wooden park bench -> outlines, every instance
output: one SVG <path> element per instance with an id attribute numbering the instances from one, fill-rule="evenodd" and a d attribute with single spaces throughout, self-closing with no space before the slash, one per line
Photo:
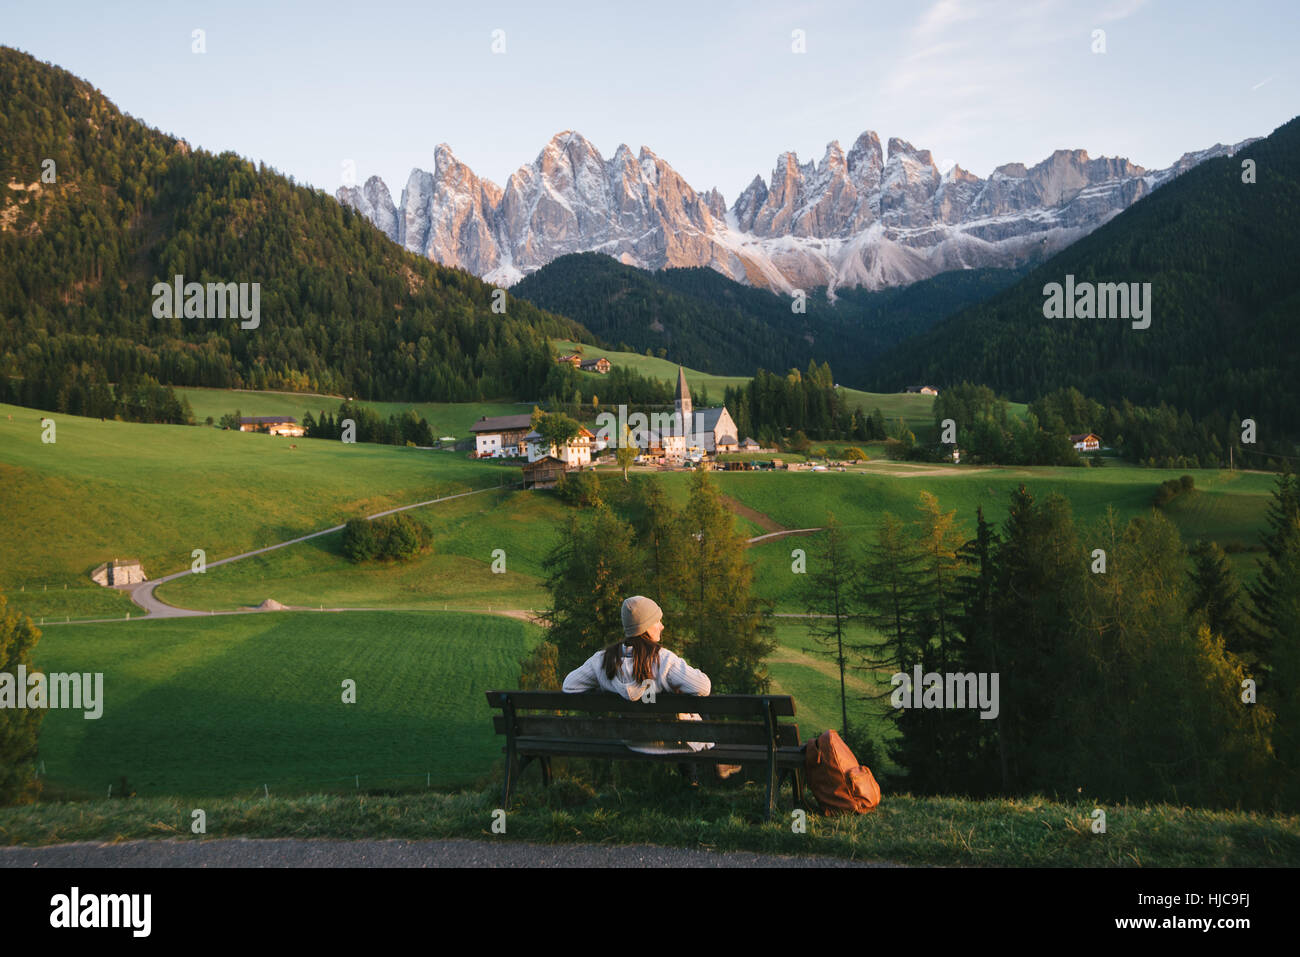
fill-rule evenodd
<path id="1" fill-rule="evenodd" d="M 767 774 L 766 818 L 771 819 L 781 771 L 791 772 L 795 806 L 802 807 L 804 754 L 795 723 L 779 723 L 779 719 L 796 715 L 792 697 L 779 695 L 718 695 L 706 697 L 660 693 L 654 703 L 629 701 L 609 692 L 566 693 L 538 691 L 487 691 L 488 705 L 502 712 L 494 717 L 495 732 L 506 735 L 503 805 L 508 810 L 512 791 L 524 767 L 534 760 L 539 763 L 544 785 L 551 782 L 550 758 L 559 756 L 668 763 L 763 765 Z M 632 749 L 629 745 L 646 745 L 683 742 L 673 753 L 646 753 Z M 713 747 L 691 752 L 685 742 L 715 742 Z M 700 713 L 703 721 L 679 721 L 677 713 Z"/>

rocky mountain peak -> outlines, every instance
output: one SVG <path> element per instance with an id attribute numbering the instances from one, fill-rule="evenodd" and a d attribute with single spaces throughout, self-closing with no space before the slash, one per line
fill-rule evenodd
<path id="1" fill-rule="evenodd" d="M 1090 231 L 1164 182 L 1207 158 L 1233 153 L 1245 143 L 1186 154 L 1170 169 L 1147 171 L 1123 158 L 1091 157 L 1084 149 L 1058 150 L 1033 166 L 1009 162 L 983 179 L 958 166 L 941 175 L 930 151 L 893 136 L 883 152 L 877 132 L 864 130 L 845 154 L 838 140 L 830 140 L 820 161 L 800 163 L 793 150 L 779 154 L 769 181 L 757 174 L 736 199 L 729 216 L 720 191 L 696 192 L 668 163 L 643 145 L 636 154 L 621 143 L 608 161 L 577 131 L 557 132 L 530 163 L 514 171 L 504 189 L 478 177 L 443 143 L 434 149 L 433 173 L 413 169 L 397 205 L 383 181 L 373 176 L 361 187 L 343 187 L 335 194 L 408 249 L 506 285 L 565 253 L 596 250 L 645 268 L 709 266 L 733 278 L 778 289 L 864 285 L 873 288 L 914 281 L 945 270 L 1017 264 L 1050 254 Z"/>

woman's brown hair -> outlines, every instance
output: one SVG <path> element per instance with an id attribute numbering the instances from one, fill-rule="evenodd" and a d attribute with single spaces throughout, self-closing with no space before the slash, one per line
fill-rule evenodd
<path id="1" fill-rule="evenodd" d="M 640 635 L 610 644 L 604 649 L 603 667 L 607 678 L 612 679 L 618 671 L 621 663 L 622 655 L 621 646 L 625 644 L 633 650 L 633 679 L 639 682 L 653 679 L 653 667 L 657 660 L 660 645 L 644 633 Z"/>

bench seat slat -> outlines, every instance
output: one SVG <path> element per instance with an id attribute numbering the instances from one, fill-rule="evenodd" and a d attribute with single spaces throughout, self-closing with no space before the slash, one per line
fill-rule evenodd
<path id="1" fill-rule="evenodd" d="M 635 751 L 618 742 L 606 741 L 581 741 L 527 737 L 516 738 L 516 745 L 520 755 L 602 758 L 627 758 L 671 763 L 694 762 L 734 764 L 765 764 L 767 759 L 767 747 L 749 745 L 722 745 L 696 752 L 686 751 L 663 754 L 649 754 Z M 795 747 L 780 747 L 776 753 L 778 767 L 803 768 L 804 749 Z"/>
<path id="2" fill-rule="evenodd" d="M 654 703 L 632 702 L 610 692 L 589 692 L 576 694 L 536 691 L 486 691 L 489 706 L 502 708 L 508 696 L 517 711 L 539 710 L 556 711 L 587 711 L 605 713 L 674 714 L 705 711 L 719 715 L 757 715 L 762 713 L 766 702 L 770 702 L 779 717 L 795 717 L 794 701 L 789 695 L 724 695 L 715 697 L 688 695 L 658 694 Z"/>

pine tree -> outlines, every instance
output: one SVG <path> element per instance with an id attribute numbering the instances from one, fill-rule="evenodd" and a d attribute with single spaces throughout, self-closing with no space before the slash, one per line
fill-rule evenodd
<path id="1" fill-rule="evenodd" d="M 927 642 L 932 643 L 939 670 L 948 672 L 951 654 L 950 645 L 959 637 L 954 633 L 953 600 L 961 565 L 958 553 L 965 541 L 955 523 L 956 511 L 942 513 L 935 495 L 922 491 L 918 508 L 920 516 L 916 523 L 915 543 L 918 554 L 918 610 L 919 627 Z"/>
<path id="2" fill-rule="evenodd" d="M 1254 607 L 1253 650 L 1262 663 L 1266 674 L 1272 667 L 1276 642 L 1289 630 L 1286 618 L 1287 597 L 1297 590 L 1296 579 L 1287 577 L 1286 569 L 1291 563 L 1290 553 L 1300 547 L 1300 486 L 1295 475 L 1289 469 L 1278 475 L 1266 516 L 1268 529 L 1261 535 L 1266 554 L 1259 559 L 1259 571 L 1254 584 L 1247 588 Z"/>
<path id="3" fill-rule="evenodd" d="M 1263 535 L 1266 553 L 1259 561 L 1260 569 L 1255 584 L 1248 589 L 1254 608 L 1256 645 L 1267 679 L 1262 685 L 1262 694 L 1275 702 L 1276 720 L 1275 744 L 1281 776 L 1281 794 L 1288 808 L 1300 806 L 1300 618 L 1300 487 L 1294 474 L 1287 470 L 1277 478 L 1267 516 L 1269 530 Z"/>
<path id="4" fill-rule="evenodd" d="M 1194 565 L 1190 577 L 1189 612 L 1202 620 L 1209 626 L 1211 633 L 1223 638 L 1227 650 L 1253 665 L 1259 665 L 1255 635 L 1249 631 L 1241 605 L 1241 590 L 1223 549 L 1216 542 L 1197 542 L 1190 550 Z"/>
<path id="5" fill-rule="evenodd" d="M 688 558 L 686 551 L 689 540 L 658 476 L 650 475 L 639 479 L 635 489 L 635 501 L 638 512 L 634 525 L 636 540 L 641 558 L 640 589 L 638 593 L 654 599 L 663 608 L 666 631 L 676 631 L 681 613 L 674 600 L 684 592 Z"/>
<path id="6" fill-rule="evenodd" d="M 1071 674 L 1061 652 L 1071 632 L 1073 618 L 1086 571 L 1067 501 L 1058 495 L 1049 496 L 1040 506 L 1022 484 L 1013 495 L 995 564 L 999 571 L 993 612 L 1000 632 L 1000 712 L 997 721 L 1006 752 L 1008 786 L 1015 792 L 1043 784 L 1045 768 L 1059 744 L 1052 727 L 1059 699 L 1078 677 Z"/>
<path id="7" fill-rule="evenodd" d="M 959 576 L 963 567 L 957 553 L 964 543 L 955 526 L 955 512 L 943 513 L 932 493 L 922 492 L 919 505 L 920 517 L 914 525 L 912 540 L 916 558 L 914 577 L 916 662 L 925 674 L 966 673 L 959 666 L 964 656 L 960 631 L 956 628 Z M 898 721 L 902 737 L 894 750 L 898 759 L 908 770 L 909 786 L 922 792 L 949 788 L 953 762 L 965 756 L 956 754 L 961 728 L 972 718 L 980 720 L 973 711 L 944 708 L 914 708 L 901 711 Z"/>
<path id="8" fill-rule="evenodd" d="M 614 515 L 605 504 L 571 517 L 558 543 L 544 561 L 543 567 L 547 574 L 546 586 L 551 595 L 551 604 L 542 617 L 549 623 L 548 639 L 558 648 L 559 667 L 566 673 L 579 665 L 594 653 L 622 636 L 621 604 L 626 597 L 640 593 L 640 560 L 634 548 L 631 528 Z"/>
<path id="9" fill-rule="evenodd" d="M 995 614 L 995 595 L 997 572 L 994 562 L 1000 540 L 996 531 L 986 519 L 981 505 L 977 508 L 975 537 L 963 544 L 958 553 L 966 572 L 957 581 L 958 615 L 956 624 L 964 638 L 960 670 L 999 676 L 999 688 L 1001 676 L 998 648 L 999 629 Z M 959 746 L 963 749 L 964 761 L 958 764 L 955 773 L 961 776 L 963 768 L 972 793 L 980 794 L 1008 788 L 1006 754 L 998 721 L 978 719 L 967 724 Z"/>
<path id="10" fill-rule="evenodd" d="M 690 497 L 680 517 L 680 527 L 685 536 L 686 573 L 681 581 L 677 602 L 683 613 L 677 629 L 691 661 L 712 678 L 714 687 L 724 693 L 749 694 L 766 693 L 771 683 L 765 660 L 777 646 L 767 619 L 771 603 L 757 598 L 752 592 L 754 568 L 746 557 L 746 538 L 736 532 L 732 514 L 724 507 L 717 488 L 705 470 L 692 474 Z"/>
<path id="11" fill-rule="evenodd" d="M 851 735 L 847 710 L 846 677 L 849 650 L 848 627 L 855 614 L 854 598 L 858 588 L 858 571 L 854 557 L 850 551 L 842 528 L 833 515 L 828 512 L 824 535 L 810 557 L 812 567 L 807 573 L 803 597 L 809 616 L 809 633 L 823 648 L 813 650 L 831 658 L 839 669 L 842 727 L 840 733 L 846 740 Z"/>
<path id="12" fill-rule="evenodd" d="M 1238 699 L 1243 673 L 1240 659 L 1226 651 L 1221 637 L 1189 617 L 1184 551 L 1177 529 L 1162 515 L 1133 518 L 1108 548 L 1106 572 L 1090 575 L 1078 628 L 1062 647 L 1074 682 L 1059 715 L 1054 781 L 1059 789 L 1080 781 L 1097 797 L 1191 801 L 1202 804 L 1243 801 L 1257 806 L 1264 800 L 1270 759 L 1267 731 L 1269 709 L 1245 705 Z M 1108 522 L 1100 533 L 1110 539 Z"/>
<path id="13" fill-rule="evenodd" d="M 887 670 L 909 673 L 919 657 L 918 620 L 919 601 L 917 571 L 921 559 L 902 522 L 886 511 L 876 532 L 876 541 L 867 547 L 861 562 L 862 571 L 856 601 L 865 623 L 883 636 L 881 644 L 856 648 L 861 652 L 862 668 L 868 671 Z"/>

